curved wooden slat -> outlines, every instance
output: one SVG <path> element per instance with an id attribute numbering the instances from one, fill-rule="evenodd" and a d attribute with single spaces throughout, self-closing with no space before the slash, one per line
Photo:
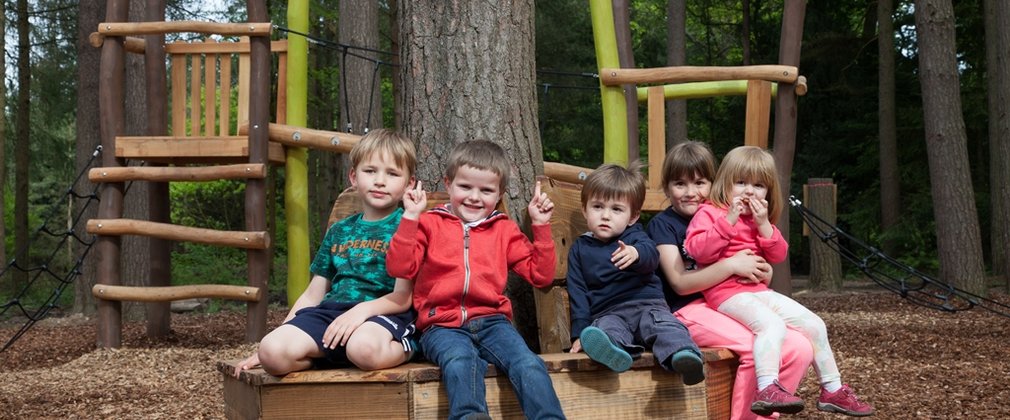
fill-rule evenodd
<path id="1" fill-rule="evenodd" d="M 95 183 L 106 182 L 120 182 L 132 180 L 138 180 L 160 182 L 169 182 L 176 181 L 191 182 L 210 181 L 226 179 L 261 179 L 266 177 L 267 169 L 265 164 L 235 164 L 227 165 L 196 167 L 134 167 L 92 168 L 88 174 L 89 180 Z"/>
<path id="2" fill-rule="evenodd" d="M 262 231 L 247 232 L 243 231 L 225 231 L 184 226 L 130 219 L 92 219 L 87 222 L 87 232 L 92 234 L 106 236 L 136 235 L 154 237 L 171 240 L 248 249 L 268 249 L 270 242 L 269 234 Z"/>
<path id="3" fill-rule="evenodd" d="M 230 285 L 197 285 L 154 287 L 138 287 L 96 284 L 92 289 L 93 295 L 99 299 L 119 301 L 148 302 L 162 302 L 196 298 L 217 298 L 256 302 L 262 298 L 262 289 L 257 287 Z"/>
<path id="4" fill-rule="evenodd" d="M 107 36 L 150 35 L 184 32 L 225 35 L 248 36 L 261 36 L 270 35 L 272 28 L 272 24 L 268 22 L 254 23 L 225 23 L 194 21 L 174 21 L 170 22 L 103 22 L 98 25 L 98 33 Z"/>
<path id="5" fill-rule="evenodd" d="M 753 66 L 720 67 L 706 66 L 684 66 L 638 69 L 627 69 L 605 68 L 600 71 L 600 78 L 602 83 L 607 86 L 614 86 L 624 84 L 645 84 L 740 80 L 763 80 L 782 83 L 794 83 L 798 76 L 798 69 L 793 66 L 771 65 L 757 65 Z"/>

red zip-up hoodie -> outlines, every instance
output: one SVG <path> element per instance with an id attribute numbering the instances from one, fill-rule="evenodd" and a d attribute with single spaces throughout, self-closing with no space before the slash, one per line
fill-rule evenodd
<path id="1" fill-rule="evenodd" d="M 494 212 L 485 221 L 471 228 L 465 227 L 462 222 L 443 205 L 421 214 L 419 220 L 402 219 L 387 252 L 387 272 L 393 277 L 414 280 L 413 304 L 418 312 L 417 328 L 422 331 L 433 325 L 458 328 L 469 319 L 502 313 L 511 320 L 512 316 L 511 301 L 503 294 L 506 284 L 508 271 L 513 271 L 538 288 L 552 285 L 556 261 L 554 245 L 549 225 L 532 225 L 534 241 L 530 242 L 515 223 L 502 213 Z"/>

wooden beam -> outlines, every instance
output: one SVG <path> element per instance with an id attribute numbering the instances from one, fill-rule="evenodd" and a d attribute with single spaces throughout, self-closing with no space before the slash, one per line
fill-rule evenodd
<path id="1" fill-rule="evenodd" d="M 209 35 L 262 36 L 270 35 L 272 28 L 272 24 L 268 22 L 254 23 L 225 23 L 194 21 L 172 21 L 170 22 L 104 22 L 99 24 L 98 32 L 105 36 L 151 35 L 184 32 L 200 33 Z"/>
<path id="2" fill-rule="evenodd" d="M 197 167 L 158 167 L 146 166 L 142 167 L 134 166 L 130 167 L 96 168 L 89 170 L 89 180 L 96 183 L 105 182 L 120 182 L 132 180 L 138 180 L 160 182 L 170 182 L 174 181 L 193 182 L 210 181 L 224 179 L 244 179 L 257 178 L 261 179 L 266 177 L 266 164 L 234 164 L 228 165 Z"/>
<path id="3" fill-rule="evenodd" d="M 139 235 L 171 240 L 248 249 L 265 249 L 269 247 L 270 239 L 265 231 L 225 231 L 184 226 L 130 219 L 90 219 L 87 224 L 87 232 L 95 235 L 106 236 Z"/>
<path id="4" fill-rule="evenodd" d="M 745 133 L 744 145 L 755 146 L 765 149 L 768 147 L 768 142 L 770 126 L 771 98 L 771 82 L 758 80 L 752 80 L 748 82 L 748 92 L 746 102 Z"/>
<path id="5" fill-rule="evenodd" d="M 146 40 L 142 38 L 130 36 L 125 38 L 124 46 L 127 52 L 139 54 L 144 54 L 146 47 Z M 97 32 L 92 32 L 89 36 L 89 43 L 92 47 L 99 48 L 104 44 L 105 36 Z"/>
<path id="6" fill-rule="evenodd" d="M 181 300 L 195 298 L 217 298 L 256 302 L 262 298 L 263 292 L 260 288 L 246 286 L 228 285 L 189 285 L 181 286 L 147 287 L 116 286 L 97 284 L 92 287 L 93 295 L 99 299 L 121 301 L 146 302 L 161 302 Z"/>
<path id="7" fill-rule="evenodd" d="M 243 136 L 218 136 L 186 137 L 182 138 L 167 136 L 116 136 L 115 156 L 121 158 L 168 162 L 220 162 L 229 158 L 240 158 L 244 161 L 248 161 L 249 151 L 247 138 Z M 285 158 L 282 144 L 271 144 L 268 151 L 270 163 L 283 163 Z"/>
<path id="8" fill-rule="evenodd" d="M 653 86 L 649 88 L 647 108 L 648 128 L 648 179 L 647 188 L 652 189 L 662 189 L 661 183 L 662 169 L 666 149 L 665 144 L 666 140 L 665 125 L 666 112 L 665 107 L 664 89 L 663 86 Z"/>
<path id="9" fill-rule="evenodd" d="M 600 79 L 602 84 L 606 86 L 616 86 L 629 83 L 638 84 L 673 83 L 736 80 L 763 80 L 784 83 L 794 83 L 798 76 L 798 69 L 793 66 L 771 65 L 757 65 L 755 66 L 718 67 L 708 66 L 684 66 L 638 69 L 627 69 L 605 68 L 600 71 Z"/>
<path id="10" fill-rule="evenodd" d="M 284 145 L 331 151 L 341 153 L 349 153 L 352 147 L 360 140 L 361 136 L 357 135 L 332 131 L 319 130 L 280 124 L 270 123 L 268 130 L 270 140 Z M 239 125 L 239 134 L 244 136 L 248 131 L 248 123 Z"/>
<path id="11" fill-rule="evenodd" d="M 594 169 L 585 168 L 556 162 L 544 162 L 544 174 L 553 179 L 575 184 L 583 184 L 586 178 Z"/>
<path id="12" fill-rule="evenodd" d="M 247 39 L 243 41 L 231 42 L 174 42 L 166 44 L 166 53 L 171 54 L 204 54 L 208 53 L 215 54 L 248 54 L 250 51 L 250 44 Z M 286 52 L 288 48 L 288 44 L 287 40 L 271 41 L 271 52 Z"/>

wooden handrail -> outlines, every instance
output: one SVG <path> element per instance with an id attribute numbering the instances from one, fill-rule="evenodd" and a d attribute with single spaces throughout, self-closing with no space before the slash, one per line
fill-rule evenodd
<path id="1" fill-rule="evenodd" d="M 555 162 L 548 162 L 544 161 L 544 174 L 549 177 L 557 180 L 575 184 L 583 184 L 587 176 L 594 171 L 591 169 Z"/>
<path id="2" fill-rule="evenodd" d="M 251 232 L 241 231 L 225 231 L 130 219 L 90 219 L 87 224 L 87 232 L 92 234 L 108 236 L 138 235 L 172 240 L 248 249 L 268 249 L 270 244 L 270 239 L 266 232 L 260 231 Z"/>
<path id="3" fill-rule="evenodd" d="M 349 153 L 352 147 L 360 140 L 361 136 L 357 135 L 332 131 L 320 130 L 282 124 L 270 123 L 268 129 L 268 134 L 271 141 L 294 147 L 303 147 L 345 153 Z M 248 132 L 248 123 L 239 126 L 239 133 L 245 136 Z"/>
<path id="4" fill-rule="evenodd" d="M 272 28 L 272 24 L 268 22 L 226 23 L 195 21 L 173 21 L 169 22 L 103 22 L 98 25 L 98 32 L 105 36 L 151 35 L 184 32 L 225 35 L 246 36 L 261 36 L 270 35 Z"/>
<path id="5" fill-rule="evenodd" d="M 226 165 L 195 167 L 170 167 L 144 166 L 96 168 L 89 170 L 89 180 L 96 183 L 103 182 L 121 182 L 131 180 L 138 180 L 160 182 L 166 182 L 179 181 L 188 182 L 211 181 L 225 179 L 261 179 L 266 177 L 266 164 L 233 164 Z"/>
<path id="6" fill-rule="evenodd" d="M 172 301 L 195 298 L 217 298 L 257 302 L 262 298 L 262 289 L 257 287 L 230 285 L 195 285 L 156 287 L 144 287 L 96 284 L 92 287 L 92 292 L 95 297 L 105 300 L 143 302 L 159 302 Z"/>
<path id="7" fill-rule="evenodd" d="M 146 40 L 142 38 L 129 36 L 125 38 L 125 48 L 127 52 L 139 54 L 143 54 L 146 49 Z M 104 44 L 105 36 L 97 32 L 92 32 L 89 36 L 89 44 L 95 48 L 100 48 Z"/>
<path id="8" fill-rule="evenodd" d="M 737 80 L 763 80 L 784 83 L 794 83 L 798 76 L 798 69 L 793 66 L 771 65 L 756 65 L 752 66 L 723 67 L 707 66 L 682 66 L 636 69 L 605 68 L 600 71 L 600 81 L 607 86 L 618 86 L 624 84 L 650 84 Z"/>

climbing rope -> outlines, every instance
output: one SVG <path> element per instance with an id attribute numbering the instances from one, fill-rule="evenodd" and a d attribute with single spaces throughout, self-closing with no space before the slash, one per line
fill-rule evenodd
<path id="1" fill-rule="evenodd" d="M 94 236 L 86 233 L 84 215 L 87 210 L 99 201 L 98 184 L 94 185 L 89 192 L 79 193 L 73 188 L 82 180 L 89 169 L 96 165 L 102 152 L 102 146 L 98 145 L 85 165 L 59 203 L 68 200 L 83 201 L 77 208 L 64 229 L 52 229 L 45 223 L 35 231 L 31 243 L 37 243 L 42 234 L 57 239 L 52 251 L 38 265 L 28 266 L 25 262 L 28 258 L 30 248 L 26 247 L 17 251 L 14 258 L 0 271 L 0 279 L 12 277 L 11 272 L 29 272 L 29 279 L 7 302 L 0 305 L 0 319 L 10 310 L 15 309 L 26 318 L 25 322 L 5 343 L 0 352 L 9 348 L 37 322 L 45 318 L 52 309 L 59 307 L 58 302 L 64 290 L 81 276 L 84 262 L 96 240 Z M 70 245 L 72 240 L 83 246 L 78 255 L 68 267 L 60 270 L 58 260 L 62 251 Z M 45 287 L 55 282 L 51 291 L 46 292 Z M 39 296 L 47 292 L 41 303 L 37 302 Z"/>
<path id="2" fill-rule="evenodd" d="M 832 225 L 808 209 L 795 196 L 790 196 L 789 201 L 792 207 L 798 212 L 813 234 L 847 261 L 853 264 L 877 284 L 914 304 L 947 312 L 955 312 L 973 309 L 977 307 L 1001 316 L 1010 318 L 1010 306 L 982 296 L 963 290 L 941 281 L 900 262 L 845 232 L 836 226 Z"/>

